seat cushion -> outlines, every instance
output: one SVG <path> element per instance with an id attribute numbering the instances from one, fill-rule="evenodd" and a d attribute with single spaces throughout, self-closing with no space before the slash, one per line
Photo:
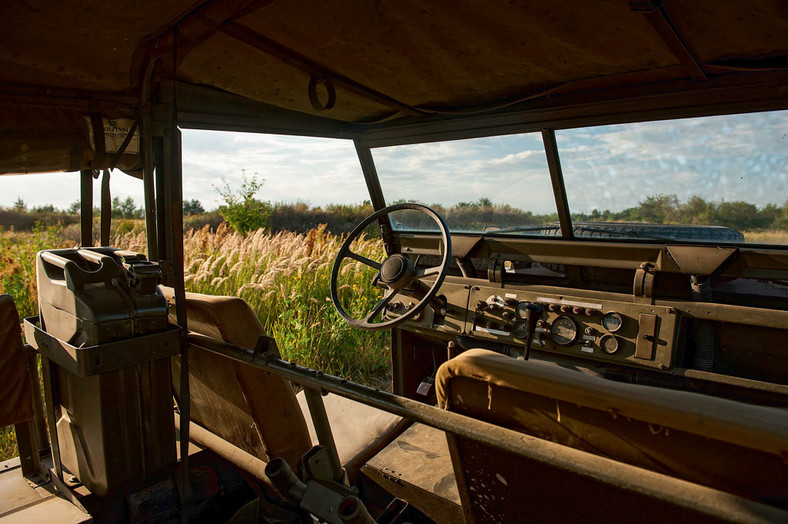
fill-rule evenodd
<path id="1" fill-rule="evenodd" d="M 395 415 L 335 394 L 329 394 L 323 397 L 324 404 L 336 445 L 340 461 L 350 477 L 354 478 L 359 469 L 373 456 L 391 442 L 405 427 L 402 417 Z M 318 441 L 304 392 L 300 391 L 296 396 L 304 416 L 313 445 L 317 445 Z"/>
<path id="2" fill-rule="evenodd" d="M 19 317 L 13 299 L 9 294 L 0 295 L 0 426 L 12 425 L 31 419 L 33 415 L 33 410 L 31 388 L 24 350 L 22 343 Z"/>
<path id="3" fill-rule="evenodd" d="M 753 499 L 778 504 L 788 504 L 788 484 L 777 480 L 786 478 L 788 471 L 784 458 L 788 441 L 788 411 L 780 408 L 757 406 L 695 393 L 617 382 L 571 370 L 546 362 L 517 360 L 485 350 L 472 349 L 443 364 L 437 373 L 436 388 L 439 404 L 447 409 L 601 456 Z"/>
<path id="4" fill-rule="evenodd" d="M 310 446 L 309 436 L 291 384 L 280 376 L 193 346 L 190 351 L 190 377 L 191 419 L 207 429 L 251 454 L 267 461 L 275 457 L 283 457 L 293 468 Z M 196 293 L 186 293 L 188 330 L 250 350 L 254 348 L 260 336 L 265 334 L 263 327 L 255 314 L 243 300 L 237 297 L 208 295 Z M 173 288 L 159 286 L 170 305 L 170 320 L 175 321 Z M 179 357 L 174 357 L 173 366 L 175 392 L 179 396 Z"/>

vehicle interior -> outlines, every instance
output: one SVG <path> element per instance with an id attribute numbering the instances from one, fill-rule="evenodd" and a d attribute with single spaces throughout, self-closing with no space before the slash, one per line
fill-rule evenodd
<path id="1" fill-rule="evenodd" d="M 788 246 L 715 224 L 590 219 L 592 209 L 619 208 L 656 195 L 680 194 L 781 205 L 788 199 L 788 5 L 778 1 L 607 0 L 596 2 L 369 2 L 254 0 L 62 2 L 29 1 L 0 4 L 0 174 L 80 172 L 81 246 L 41 251 L 36 258 L 39 316 L 20 319 L 10 295 L 0 296 L 0 425 L 15 425 L 20 454 L 0 471 L 0 518 L 22 522 L 510 522 L 597 521 L 787 522 L 788 502 Z M 183 129 L 336 139 L 351 143 L 374 212 L 347 235 L 331 271 L 331 302 L 350 327 L 390 333 L 391 385 L 374 388 L 281 359 L 283 341 L 270 337 L 243 298 L 190 292 L 184 278 Z M 146 248 L 143 254 L 109 246 L 109 173 L 139 180 L 144 193 Z M 379 293 L 361 306 L 353 284 L 363 279 Z M 380 237 L 384 250 L 374 257 L 358 249 L 359 241 Z M 684 147 L 674 168 L 665 152 Z M 712 150 L 726 163 L 695 158 Z M 100 220 L 100 239 L 93 239 L 93 218 Z M 107 182 L 93 195 L 93 179 Z"/>

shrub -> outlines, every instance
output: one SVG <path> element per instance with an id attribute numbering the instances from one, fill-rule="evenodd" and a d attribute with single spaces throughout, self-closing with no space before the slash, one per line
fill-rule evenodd
<path id="1" fill-rule="evenodd" d="M 262 187 L 264 181 L 258 181 L 255 175 L 249 180 L 244 173 L 241 187 L 236 192 L 223 177 L 221 187 L 213 186 L 225 203 L 219 207 L 219 211 L 231 228 L 238 233 L 243 234 L 260 229 L 270 229 L 271 202 L 263 202 L 253 197 Z"/>

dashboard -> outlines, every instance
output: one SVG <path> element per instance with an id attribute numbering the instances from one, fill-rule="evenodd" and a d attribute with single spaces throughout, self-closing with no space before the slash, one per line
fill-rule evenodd
<path id="1" fill-rule="evenodd" d="M 628 242 L 606 242 L 490 236 L 452 235 L 452 251 L 454 262 L 431 304 L 393 331 L 394 360 L 398 391 L 407 392 L 409 381 L 418 381 L 434 372 L 435 364 L 473 347 L 488 349 L 517 358 L 525 357 L 527 332 L 526 310 L 541 310 L 536 319 L 528 357 L 557 361 L 594 370 L 610 378 L 684 389 L 701 389 L 711 394 L 783 404 L 788 396 L 788 362 L 785 357 L 785 338 L 788 333 L 788 251 L 752 246 L 682 245 Z M 435 267 L 442 253 L 439 239 L 429 234 L 399 234 L 400 251 L 420 267 Z M 404 288 L 390 301 L 384 314 L 387 319 L 398 317 L 419 303 L 419 295 Z M 420 358 L 414 348 L 424 348 Z"/>
<path id="2" fill-rule="evenodd" d="M 565 294 L 563 289 L 556 288 L 491 285 L 483 281 L 472 284 L 452 281 L 448 277 L 440 289 L 440 295 L 447 305 L 439 310 L 427 308 L 406 325 L 412 330 L 445 337 L 468 336 L 514 357 L 522 357 L 525 352 L 527 329 L 525 318 L 527 305 L 535 304 L 541 305 L 531 342 L 531 351 L 595 360 L 625 365 L 663 370 L 671 368 L 679 345 L 681 317 L 675 308 L 657 305 L 634 303 L 630 295 L 629 301 L 609 299 L 609 293 L 589 294 L 582 296 Z M 391 302 L 386 313 L 387 318 L 394 318 L 411 305 L 413 299 L 401 294 Z"/>

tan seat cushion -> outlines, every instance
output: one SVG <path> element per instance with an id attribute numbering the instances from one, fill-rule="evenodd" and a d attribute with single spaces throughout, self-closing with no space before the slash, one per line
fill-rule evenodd
<path id="1" fill-rule="evenodd" d="M 352 478 L 367 461 L 396 437 L 404 429 L 403 418 L 338 395 L 329 394 L 323 397 L 323 401 L 332 431 L 340 461 Z M 313 444 L 317 446 L 318 440 L 303 390 L 302 390 L 296 396 L 307 423 L 309 434 Z"/>
<path id="2" fill-rule="evenodd" d="M 253 455 L 267 461 L 275 457 L 283 457 L 293 468 L 311 445 L 308 431 L 291 384 L 279 376 L 192 346 L 190 353 L 190 380 L 191 418 L 198 424 Z M 238 297 L 186 293 L 188 330 L 252 350 L 259 337 L 265 333 L 260 321 L 248 305 Z M 161 286 L 162 290 L 170 305 L 170 318 L 174 321 L 174 290 Z M 173 360 L 173 382 L 178 395 L 179 357 Z"/>
<path id="3" fill-rule="evenodd" d="M 753 499 L 780 505 L 788 505 L 788 466 L 784 460 L 788 449 L 788 413 L 785 409 L 757 406 L 699 394 L 616 382 L 543 362 L 518 360 L 485 350 L 473 349 L 440 366 L 436 381 L 439 404 L 451 410 L 588 452 Z"/>
<path id="4" fill-rule="evenodd" d="M 13 425 L 33 418 L 33 412 L 31 386 L 26 364 L 26 359 L 22 342 L 19 317 L 13 299 L 10 295 L 4 294 L 0 296 L 0 426 Z"/>

